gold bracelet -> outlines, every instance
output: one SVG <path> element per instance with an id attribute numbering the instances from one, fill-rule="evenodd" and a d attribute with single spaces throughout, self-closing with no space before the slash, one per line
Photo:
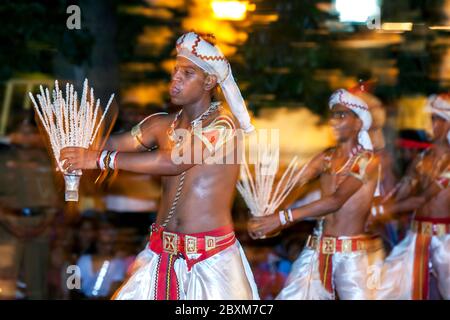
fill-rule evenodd
<path id="1" fill-rule="evenodd" d="M 108 151 L 105 157 L 104 162 L 104 169 L 105 171 L 109 171 L 110 169 L 109 165 L 112 152 L 113 151 Z"/>

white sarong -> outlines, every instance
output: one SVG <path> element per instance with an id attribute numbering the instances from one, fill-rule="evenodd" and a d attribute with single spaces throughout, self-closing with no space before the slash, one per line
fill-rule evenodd
<path id="1" fill-rule="evenodd" d="M 237 240 L 233 245 L 210 257 L 193 265 L 192 269 L 189 271 L 185 260 L 180 258 L 175 261 L 174 267 L 178 280 L 180 300 L 257 300 L 259 297 L 255 281 L 249 265 L 241 246 Z M 155 280 L 157 276 L 157 272 L 158 254 L 147 248 L 140 253 L 136 260 L 133 274 L 128 280 L 115 294 L 114 299 L 121 300 L 153 300 L 155 296 Z"/>

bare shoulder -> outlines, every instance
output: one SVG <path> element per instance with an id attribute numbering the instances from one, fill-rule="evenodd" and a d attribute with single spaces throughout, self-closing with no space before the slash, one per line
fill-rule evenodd
<path id="1" fill-rule="evenodd" d="M 158 112 L 160 113 L 155 113 L 150 115 L 145 118 L 138 124 L 142 129 L 143 130 L 147 130 L 160 127 L 165 127 L 169 126 L 171 122 L 172 122 L 176 115 L 175 113 L 170 114 L 165 112 Z"/>
<path id="2" fill-rule="evenodd" d="M 380 160 L 378 156 L 372 151 L 368 150 L 361 150 L 356 156 L 348 172 L 348 175 L 353 177 L 359 180 L 364 183 L 368 181 L 376 178 L 378 173 Z"/>
<path id="3" fill-rule="evenodd" d="M 239 128 L 239 124 L 237 120 L 234 116 L 228 109 L 224 108 L 222 108 L 219 115 L 216 119 L 216 123 L 218 121 L 230 129 L 235 129 Z"/>
<path id="4" fill-rule="evenodd" d="M 320 152 L 314 156 L 313 157 L 310 161 L 310 165 L 322 165 L 326 163 L 324 162 L 330 162 L 334 152 L 335 152 L 335 147 L 329 147 Z"/>
<path id="5" fill-rule="evenodd" d="M 369 170 L 373 169 L 374 168 L 378 168 L 378 167 L 383 161 L 383 156 L 372 151 L 365 150 L 365 156 L 368 162 L 368 166 Z"/>
<path id="6" fill-rule="evenodd" d="M 329 165 L 330 161 L 325 161 L 327 158 L 327 154 L 330 154 L 329 148 L 325 150 L 319 153 L 314 156 L 306 163 L 304 168 L 305 170 L 303 177 L 303 182 L 308 181 L 317 177 L 324 173 Z M 330 160 L 331 159 L 331 155 L 329 159 Z"/>
<path id="7" fill-rule="evenodd" d="M 163 137 L 167 131 L 176 114 L 169 114 L 164 112 L 160 112 L 149 115 L 131 129 L 131 135 L 134 139 L 138 146 L 140 145 L 148 150 L 150 150 L 153 145 L 160 145 L 163 140 Z"/>
<path id="8" fill-rule="evenodd" d="M 334 146 L 332 146 L 325 149 L 321 152 L 315 156 L 315 158 L 323 160 L 326 158 L 331 158 L 333 154 L 336 150 L 336 147 Z"/>

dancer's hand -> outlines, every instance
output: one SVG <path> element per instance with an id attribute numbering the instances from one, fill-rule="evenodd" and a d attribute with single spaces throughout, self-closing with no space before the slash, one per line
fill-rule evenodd
<path id="1" fill-rule="evenodd" d="M 262 237 L 281 227 L 281 223 L 277 214 L 272 214 L 267 216 L 259 217 L 254 217 L 249 220 L 248 225 L 248 230 L 249 234 L 253 239 L 257 239 Z"/>
<path id="2" fill-rule="evenodd" d="M 415 210 L 424 205 L 426 201 L 425 197 L 418 196 L 414 196 L 414 197 L 407 198 L 406 200 L 402 201 L 399 202 L 398 208 L 396 208 L 398 212 L 406 212 Z"/>
<path id="3" fill-rule="evenodd" d="M 63 161 L 62 165 L 63 169 L 69 172 L 80 169 L 97 169 L 96 159 L 97 160 L 98 151 L 85 149 L 80 147 L 68 147 L 61 150 L 60 155 L 60 161 Z"/>

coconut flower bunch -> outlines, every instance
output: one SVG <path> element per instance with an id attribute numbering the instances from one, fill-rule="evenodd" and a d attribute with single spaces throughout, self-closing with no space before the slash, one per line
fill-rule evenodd
<path id="1" fill-rule="evenodd" d="M 252 215 L 257 217 L 272 214 L 283 202 L 292 190 L 298 183 L 303 173 L 307 166 L 305 165 L 300 169 L 299 161 L 297 156 L 293 157 L 288 166 L 281 176 L 277 183 L 275 183 L 276 177 L 279 170 L 279 150 L 269 145 L 258 145 L 255 164 L 249 165 L 244 155 L 243 162 L 240 168 L 240 179 L 237 184 L 237 188 L 244 200 Z M 249 169 L 252 165 L 253 170 Z"/>
<path id="2" fill-rule="evenodd" d="M 64 174 L 65 186 L 66 187 L 65 196 L 65 201 L 78 201 L 78 191 L 80 178 L 82 174 L 82 170 L 77 170 L 70 172 L 63 170 L 63 164 L 59 159 L 61 150 L 67 147 L 76 147 L 89 148 L 93 143 L 104 120 L 106 115 L 110 108 L 114 95 L 112 93 L 104 111 L 100 105 L 100 99 L 95 100 L 94 89 L 88 87 L 88 79 L 85 79 L 82 93 L 80 101 L 78 101 L 79 96 L 72 84 L 67 83 L 65 87 L 65 96 L 60 88 L 57 79 L 51 94 L 48 88 L 44 88 L 40 85 L 40 92 L 35 98 L 30 91 L 29 94 L 36 113 L 44 129 L 48 136 L 52 153 L 58 169 Z"/>

